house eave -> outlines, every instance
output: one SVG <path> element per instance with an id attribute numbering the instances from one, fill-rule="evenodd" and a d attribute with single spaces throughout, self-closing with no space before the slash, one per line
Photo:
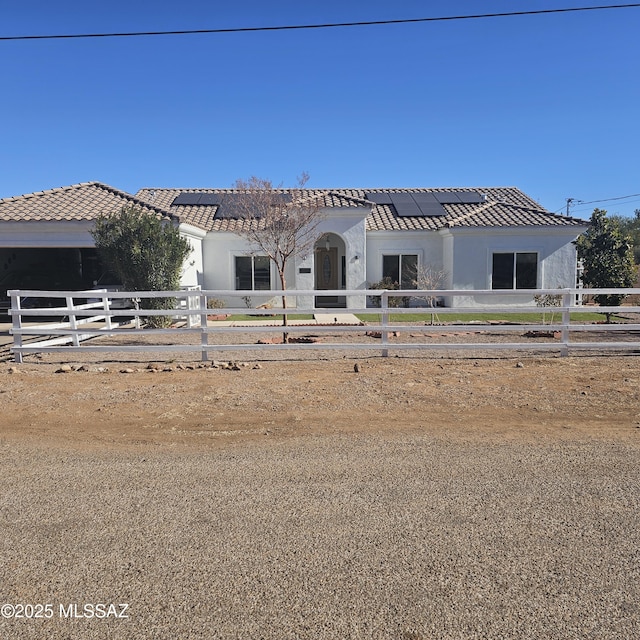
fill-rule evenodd
<path id="1" fill-rule="evenodd" d="M 489 227 L 471 226 L 449 227 L 443 228 L 438 231 L 443 235 L 474 235 L 492 233 L 503 235 L 554 235 L 563 234 L 569 236 L 579 236 L 588 229 L 588 225 L 513 225 L 511 226 L 495 226 Z"/>

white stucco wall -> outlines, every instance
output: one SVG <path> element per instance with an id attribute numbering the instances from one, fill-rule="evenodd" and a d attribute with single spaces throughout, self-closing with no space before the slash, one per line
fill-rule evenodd
<path id="1" fill-rule="evenodd" d="M 406 231 L 365 232 L 366 207 L 328 208 L 318 230 L 318 240 L 326 233 L 336 234 L 344 245 L 347 289 L 363 289 L 382 278 L 382 256 L 386 254 L 417 254 L 420 265 L 432 264 L 448 273 L 447 289 L 491 289 L 492 253 L 497 252 L 536 252 L 538 256 L 538 286 L 542 288 L 575 287 L 576 267 L 576 252 L 572 242 L 586 227 L 450 229 L 438 232 Z M 196 228 L 183 224 L 179 230 L 189 241 L 193 249 L 185 264 L 182 284 L 186 286 L 200 285 L 203 289 L 235 290 L 235 256 L 250 255 L 251 248 L 243 238 L 231 233 L 204 233 Z M 94 247 L 90 231 L 93 225 L 87 221 L 0 222 L 0 247 L 26 248 L 69 247 Z M 290 264 L 286 274 L 288 289 L 315 289 L 314 253 L 310 253 Z M 525 293 L 517 298 L 502 296 L 498 293 L 490 299 L 473 296 L 446 301 L 453 306 L 480 306 L 484 304 L 530 304 L 533 298 Z M 242 293 L 251 297 L 253 307 L 271 300 L 266 296 L 250 292 Z M 365 298 L 351 298 L 348 303 L 351 308 L 365 306 Z M 272 264 L 271 285 L 273 289 L 279 289 L 279 280 Z M 240 298 L 228 298 L 229 306 L 245 306 Z M 297 301 L 298 307 L 313 306 L 311 299 Z M 309 273 L 301 273 L 300 269 L 310 269 Z"/>
<path id="2" fill-rule="evenodd" d="M 383 255 L 406 254 L 413 254 L 418 256 L 418 266 L 432 265 L 439 270 L 444 268 L 443 261 L 443 247 L 442 240 L 437 232 L 419 231 L 377 231 L 367 233 L 367 258 L 366 279 L 369 284 L 382 280 Z"/>
<path id="3" fill-rule="evenodd" d="M 538 256 L 538 287 L 543 288 L 574 287 L 576 272 L 576 252 L 572 241 L 585 229 L 576 227 L 564 229 L 560 228 L 455 229 L 437 232 L 412 231 L 370 232 L 365 235 L 363 215 L 350 215 L 338 210 L 324 220 L 318 230 L 319 240 L 325 232 L 337 235 L 343 243 L 347 266 L 346 288 L 351 289 L 366 288 L 367 284 L 379 281 L 382 277 L 382 255 L 403 254 L 417 254 L 419 265 L 431 265 L 446 272 L 447 280 L 442 288 L 461 289 L 491 289 L 493 252 L 535 252 Z M 250 248 L 245 240 L 233 234 L 217 233 L 206 236 L 203 253 L 204 271 L 203 289 L 234 289 L 235 255 L 248 255 Z M 287 274 L 288 289 L 315 289 L 315 256 L 311 252 L 292 264 Z M 530 304 L 534 298 L 524 291 L 521 296 L 505 296 L 497 293 L 490 298 L 471 295 L 447 300 L 446 304 L 453 306 L 482 306 L 488 304 Z M 289 302 L 300 307 L 313 307 L 313 298 Z M 268 301 L 258 294 L 249 294 L 254 305 Z M 365 300 L 350 300 L 350 307 L 365 306 Z M 272 267 L 272 287 L 277 288 L 277 278 Z M 309 273 L 300 273 L 301 269 L 309 269 Z"/>
<path id="4" fill-rule="evenodd" d="M 366 289 L 366 254 L 365 219 L 370 209 L 363 207 L 340 208 L 334 207 L 321 212 L 322 219 L 317 230 L 317 240 L 320 241 L 326 233 L 336 234 L 343 243 L 347 269 L 346 276 L 346 289 Z M 203 267 L 204 271 L 203 288 L 209 290 L 235 290 L 235 257 L 250 255 L 253 249 L 248 242 L 235 233 L 208 233 L 203 242 Z M 315 267 L 314 252 L 310 251 L 305 255 L 290 261 L 285 274 L 288 289 L 315 290 Z M 250 296 L 253 307 L 268 302 L 280 307 L 281 303 L 279 298 L 271 299 L 257 292 L 245 291 L 242 295 Z M 304 297 L 300 296 L 298 300 L 287 297 L 287 304 L 301 308 L 312 308 L 314 304 L 314 296 Z M 350 308 L 365 307 L 365 296 L 360 299 L 356 296 L 346 301 Z M 238 306 L 244 304 L 240 297 L 219 295 L 230 306 Z M 271 268 L 271 289 L 280 289 L 279 279 L 272 263 Z M 260 251 L 254 247 L 255 254 L 259 255 Z"/>
<path id="5" fill-rule="evenodd" d="M 202 244 L 203 271 L 204 275 L 202 288 L 208 290 L 235 291 L 235 256 L 246 256 L 252 254 L 252 246 L 244 239 L 234 233 L 218 232 L 207 234 Z M 281 300 L 269 296 L 261 295 L 259 291 L 240 291 L 240 296 L 222 295 L 216 296 L 226 303 L 228 307 L 242 308 L 245 304 L 241 296 L 247 296 L 251 298 L 251 305 L 255 307 L 269 302 L 275 306 L 281 306 Z M 287 288 L 293 288 L 295 272 L 293 262 L 288 266 L 285 276 L 287 283 Z M 271 289 L 280 289 L 279 278 L 273 263 L 271 263 Z M 259 251 L 253 247 L 253 253 L 260 255 Z"/>
<path id="6" fill-rule="evenodd" d="M 451 266 L 451 276 L 449 286 L 453 289 L 492 289 L 492 256 L 494 252 L 535 252 L 538 256 L 538 288 L 559 288 L 576 286 L 576 252 L 572 241 L 586 228 L 570 227 L 572 228 L 546 227 L 520 229 L 516 228 L 494 229 L 455 229 L 442 233 L 446 252 L 444 263 Z M 521 296 L 502 296 L 498 293 L 490 298 L 483 296 L 458 297 L 446 302 L 451 306 L 481 306 L 487 304 L 532 304 L 533 296 L 524 291 Z"/>
<path id="7" fill-rule="evenodd" d="M 365 221 L 370 209 L 366 207 L 348 207 L 342 208 L 334 207 L 326 209 L 321 212 L 322 219 L 317 230 L 317 241 L 321 242 L 322 237 L 328 233 L 333 234 L 339 238 L 344 245 L 345 266 L 346 266 L 345 288 L 351 290 L 366 289 L 366 269 L 367 257 Z M 296 262 L 295 288 L 302 290 L 315 289 L 315 254 L 311 251 L 309 255 L 299 258 Z M 347 308 L 364 308 L 366 301 L 365 296 L 351 296 L 346 300 Z M 311 308 L 314 304 L 313 297 L 301 297 L 298 301 L 298 307 Z M 308 269 L 310 273 L 301 273 L 301 269 Z"/>
<path id="8" fill-rule="evenodd" d="M 202 243 L 205 237 L 205 232 L 192 226 L 182 224 L 179 228 L 180 233 L 190 244 L 192 251 L 186 259 L 183 267 L 183 271 L 181 275 L 181 286 L 188 286 L 186 287 L 198 286 L 203 287 L 204 275 Z"/>
<path id="9" fill-rule="evenodd" d="M 82 248 L 95 246 L 90 232 L 94 223 L 87 221 L 26 221 L 24 222 L 0 222 L 0 247 L 25 248 L 40 248 L 73 247 Z"/>

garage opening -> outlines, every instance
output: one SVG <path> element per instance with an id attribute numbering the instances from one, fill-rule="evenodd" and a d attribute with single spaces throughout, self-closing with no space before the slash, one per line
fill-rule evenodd
<path id="1" fill-rule="evenodd" d="M 76 290 L 91 289 L 94 285 L 109 284 L 115 281 L 101 264 L 95 248 L 0 248 L 0 310 L 10 307 L 10 301 L 6 291 L 13 289 L 54 290 Z"/>

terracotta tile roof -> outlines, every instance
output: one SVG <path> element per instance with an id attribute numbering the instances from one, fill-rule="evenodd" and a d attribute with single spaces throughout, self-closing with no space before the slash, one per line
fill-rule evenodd
<path id="1" fill-rule="evenodd" d="M 233 232 L 245 225 L 246 221 L 216 215 L 219 207 L 215 205 L 211 206 L 191 205 L 172 205 L 173 201 L 182 193 L 195 193 L 224 195 L 239 193 L 234 189 L 219 189 L 209 188 L 201 189 L 145 188 L 137 191 L 136 198 L 170 212 L 179 217 L 180 221 L 207 231 L 226 231 Z M 314 190 L 308 189 L 303 192 L 311 198 L 321 198 L 321 207 L 345 207 L 370 206 L 366 200 L 347 194 L 342 190 Z M 288 189 L 277 189 L 275 193 L 289 193 Z"/>
<path id="2" fill-rule="evenodd" d="M 470 228 L 540 226 L 586 226 L 586 221 L 551 213 L 547 211 L 515 187 L 491 188 L 405 189 L 303 189 L 304 196 L 320 200 L 321 206 L 330 208 L 365 207 L 370 209 L 366 221 L 367 230 L 374 231 L 403 230 L 437 230 L 445 228 Z M 223 231 L 234 232 L 240 230 L 248 222 L 217 214 L 219 206 L 173 205 L 174 199 L 182 193 L 200 193 L 221 195 L 239 193 L 233 189 L 142 189 L 134 196 L 98 182 L 88 182 L 0 200 L 0 221 L 90 221 L 101 215 L 119 211 L 122 206 L 137 206 L 158 217 L 170 217 L 206 231 Z M 368 194 L 427 193 L 434 192 L 472 192 L 484 195 L 484 202 L 477 204 L 443 204 L 445 216 L 399 216 L 393 206 L 388 204 L 376 204 L 367 200 Z M 289 193 L 288 189 L 278 189 L 279 193 Z"/>
<path id="3" fill-rule="evenodd" d="M 371 207 L 366 222 L 367 230 L 374 231 L 401 230 L 436 230 L 447 228 L 546 226 L 585 226 L 587 221 L 550 213 L 516 187 L 484 188 L 353 189 L 338 189 L 326 190 L 316 189 L 302 190 L 310 196 L 322 198 L 324 207 Z M 234 232 L 240 230 L 247 222 L 243 220 L 217 216 L 218 206 L 184 205 L 171 205 L 176 197 L 182 193 L 232 194 L 238 192 L 233 189 L 142 189 L 136 194 L 136 198 L 177 215 L 181 221 L 208 231 L 223 231 Z M 475 192 L 485 196 L 484 202 L 477 204 L 443 204 L 446 215 L 429 217 L 419 216 L 399 217 L 392 205 L 371 203 L 366 199 L 368 194 L 385 193 L 429 193 L 433 192 Z M 287 193 L 288 189 L 279 189 L 278 192 Z"/>
<path id="4" fill-rule="evenodd" d="M 171 217 L 171 213 L 136 198 L 124 192 L 98 182 L 88 182 L 9 198 L 0 199 L 0 221 L 92 221 L 102 214 L 109 214 L 117 212 L 124 206 L 136 206 L 158 217 Z"/>

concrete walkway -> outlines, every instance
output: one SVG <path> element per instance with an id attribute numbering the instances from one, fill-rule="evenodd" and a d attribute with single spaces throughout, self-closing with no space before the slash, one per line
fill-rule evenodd
<path id="1" fill-rule="evenodd" d="M 341 312 L 338 311 L 334 312 L 329 311 L 329 312 L 314 313 L 314 319 L 317 324 L 361 325 L 362 323 L 354 314 Z"/>

